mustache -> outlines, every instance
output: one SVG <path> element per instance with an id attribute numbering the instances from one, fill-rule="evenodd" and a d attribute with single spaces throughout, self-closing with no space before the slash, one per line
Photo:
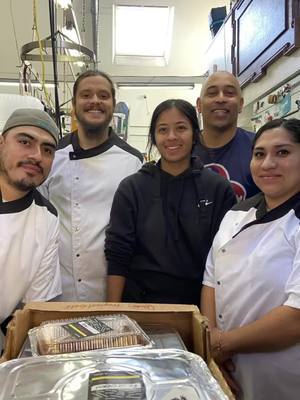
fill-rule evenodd
<path id="1" fill-rule="evenodd" d="M 17 165 L 19 167 L 20 167 L 24 165 L 32 165 L 38 167 L 41 173 L 43 174 L 44 171 L 39 162 L 35 162 L 30 160 L 24 160 L 20 161 Z"/>

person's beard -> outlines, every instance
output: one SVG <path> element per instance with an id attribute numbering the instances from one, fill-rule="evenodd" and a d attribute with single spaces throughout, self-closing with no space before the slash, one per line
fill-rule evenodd
<path id="1" fill-rule="evenodd" d="M 26 182 L 26 180 L 25 178 L 18 181 L 15 181 L 11 180 L 7 175 L 7 181 L 9 185 L 20 191 L 24 192 L 28 192 L 35 188 L 37 186 L 33 183 L 35 182 Z"/>
<path id="2" fill-rule="evenodd" d="M 86 136 L 90 138 L 93 138 L 97 136 L 101 136 L 107 129 L 109 127 L 110 121 L 106 120 L 103 121 L 98 123 L 89 123 L 86 119 L 81 117 L 80 113 L 77 113 L 75 110 L 75 115 L 77 120 L 80 124 L 83 129 Z"/>
<path id="3" fill-rule="evenodd" d="M 46 178 L 42 180 L 39 184 L 37 184 L 32 180 L 26 178 L 22 178 L 18 180 L 15 180 L 11 178 L 3 162 L 0 157 L 0 173 L 4 178 L 8 185 L 22 192 L 26 193 L 40 185 L 46 180 Z M 19 166 L 23 163 L 31 163 L 26 161 L 20 161 L 17 166 Z"/>
<path id="4" fill-rule="evenodd" d="M 93 138 L 97 136 L 101 136 L 103 132 L 105 132 L 108 126 L 107 124 L 99 124 L 97 127 L 89 125 L 90 124 L 81 124 L 84 129 L 85 135 L 89 138 Z"/>

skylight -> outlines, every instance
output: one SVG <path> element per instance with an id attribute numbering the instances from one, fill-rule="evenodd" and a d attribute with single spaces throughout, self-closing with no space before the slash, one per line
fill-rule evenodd
<path id="1" fill-rule="evenodd" d="M 114 8 L 114 47 L 113 61 L 118 64 L 124 64 L 135 65 L 137 64 L 167 66 L 169 55 L 172 35 L 174 8 L 164 6 L 160 7 L 146 6 L 122 6 L 116 5 Z"/>

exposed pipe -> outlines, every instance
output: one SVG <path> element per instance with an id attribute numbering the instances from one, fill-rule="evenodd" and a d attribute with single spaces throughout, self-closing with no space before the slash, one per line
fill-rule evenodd
<path id="1" fill-rule="evenodd" d="M 53 78 L 54 83 L 55 103 L 55 117 L 57 125 L 59 129 L 60 135 L 60 137 L 62 137 L 62 133 L 60 115 L 60 111 L 58 91 L 58 84 L 57 61 L 57 41 L 55 29 L 56 25 L 56 17 L 55 13 L 54 0 L 49 0 L 49 8 L 50 30 L 51 34 L 52 54 L 53 74 L 54 80 Z"/>
<path id="2" fill-rule="evenodd" d="M 93 50 L 95 54 L 95 57 L 97 63 L 98 61 L 98 36 L 99 28 L 98 30 L 99 20 L 99 1 L 97 0 L 92 0 L 91 3 L 92 26 L 93 44 Z"/>

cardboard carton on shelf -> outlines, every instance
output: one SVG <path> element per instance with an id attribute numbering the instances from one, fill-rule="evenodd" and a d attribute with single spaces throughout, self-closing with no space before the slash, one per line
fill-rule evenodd
<path id="1" fill-rule="evenodd" d="M 71 318 L 83 317 L 88 315 L 121 314 L 125 314 L 136 321 L 139 325 L 161 325 L 176 329 L 180 335 L 188 350 L 201 356 L 207 365 L 229 399 L 234 399 L 234 398 L 219 369 L 211 357 L 209 347 L 209 335 L 207 319 L 200 314 L 199 310 L 196 306 L 184 305 L 156 304 L 122 303 L 89 303 L 57 302 L 35 302 L 26 304 L 23 310 L 16 310 L 14 317 L 8 326 L 7 333 L 5 350 L 0 361 L 4 362 L 18 357 L 18 355 L 27 336 L 29 329 L 38 326 L 44 321 Z"/>

